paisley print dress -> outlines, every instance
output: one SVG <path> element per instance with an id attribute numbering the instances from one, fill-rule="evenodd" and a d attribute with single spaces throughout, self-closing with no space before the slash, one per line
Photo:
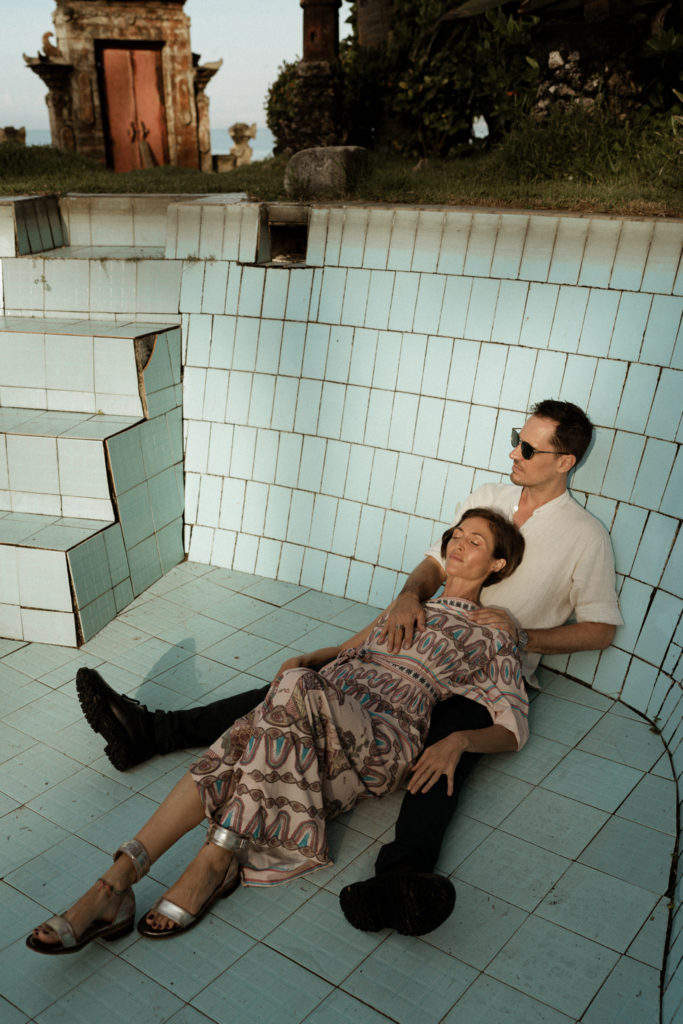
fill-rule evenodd
<path id="1" fill-rule="evenodd" d="M 425 603 L 427 626 L 410 647 L 392 655 L 378 640 L 382 619 L 361 648 L 343 650 L 337 658 L 319 671 L 299 668 L 286 670 L 275 679 L 264 702 L 230 727 L 190 769 L 209 819 L 233 831 L 246 884 L 273 884 L 330 864 L 325 822 L 353 807 L 361 798 L 380 797 L 401 787 L 423 746 L 435 703 L 456 693 L 485 705 L 494 722 L 514 732 L 519 750 L 527 738 L 527 702 L 517 649 L 508 634 L 475 624 L 469 616 L 476 604 L 450 598 L 437 598 Z"/>

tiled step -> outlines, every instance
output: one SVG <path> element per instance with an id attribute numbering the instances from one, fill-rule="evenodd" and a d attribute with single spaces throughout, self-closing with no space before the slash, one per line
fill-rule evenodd
<path id="1" fill-rule="evenodd" d="M 0 512 L 0 635 L 7 638 L 71 646 L 87 641 L 134 598 L 128 560 L 120 524 L 100 521 L 11 512 Z"/>
<path id="2" fill-rule="evenodd" d="M 4 317 L 0 321 L 0 361 L 4 368 L 0 393 L 0 635 L 13 639 L 73 645 L 86 641 L 153 582 L 184 557 L 182 541 L 184 494 L 179 329 L 173 325 L 127 324 Z M 6 404 L 17 395 L 34 403 L 30 409 Z M 40 408 L 42 397 L 57 407 Z"/>
<path id="3" fill-rule="evenodd" d="M 138 417 L 146 416 L 149 395 L 179 385 L 180 377 L 179 330 L 176 325 L 32 317 L 0 316 L 0 406 Z M 168 355 L 158 358 L 150 366 L 157 336 L 173 332 L 178 336 L 167 348 Z"/>
<path id="4" fill-rule="evenodd" d="M 138 423 L 135 417 L 86 415 L 82 413 L 43 411 L 0 407 L 0 510 L 62 517 L 94 519 L 111 523 L 115 518 L 105 456 L 105 440 Z"/>

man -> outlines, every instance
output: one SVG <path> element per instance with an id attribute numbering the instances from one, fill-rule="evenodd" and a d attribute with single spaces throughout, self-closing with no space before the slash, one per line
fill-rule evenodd
<path id="1" fill-rule="evenodd" d="M 513 431 L 511 485 L 485 484 L 466 499 L 459 511 L 478 506 L 492 507 L 514 521 L 526 539 L 524 562 L 509 579 L 485 589 L 477 621 L 512 633 L 522 653 L 525 679 L 534 686 L 534 672 L 542 654 L 604 649 L 611 643 L 616 625 L 621 623 L 615 591 L 614 563 L 609 538 L 603 527 L 568 495 L 567 474 L 583 457 L 591 440 L 592 426 L 583 411 L 570 403 L 547 400 L 536 405 L 522 429 Z M 416 763 L 397 821 L 395 839 L 380 850 L 373 877 L 345 887 L 339 898 L 348 921 L 364 931 L 392 927 L 404 934 L 417 935 L 433 930 L 450 915 L 455 901 L 455 890 L 449 880 L 433 873 L 443 836 L 454 811 L 461 786 L 480 754 L 500 752 L 487 712 L 474 704 L 473 718 L 464 720 L 458 698 L 449 698 L 435 707 L 425 750 Z M 111 690 L 98 674 L 82 668 L 76 677 L 80 701 L 89 724 L 109 741 L 105 752 L 121 771 L 153 755 L 186 746 L 206 745 L 264 697 L 268 687 L 186 712 L 153 712 Z M 445 578 L 438 540 L 412 574 L 392 606 L 383 634 L 391 651 L 409 643 L 414 629 L 425 629 L 423 602 L 435 593 Z"/>

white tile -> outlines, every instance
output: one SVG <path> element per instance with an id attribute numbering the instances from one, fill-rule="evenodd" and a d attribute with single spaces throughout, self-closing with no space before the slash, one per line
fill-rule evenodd
<path id="1" fill-rule="evenodd" d="M 63 496 L 109 499 L 110 494 L 105 462 L 104 447 L 101 442 L 61 437 L 57 439 L 60 489 Z"/>
<path id="2" fill-rule="evenodd" d="M 35 642 L 65 646 L 76 647 L 77 643 L 74 614 L 55 611 L 45 611 L 23 608 L 22 613 L 24 639 Z"/>
<path id="3" fill-rule="evenodd" d="M 19 548 L 17 552 L 17 566 L 19 577 L 19 589 L 22 606 L 35 609 L 48 609 L 58 611 L 71 611 L 72 605 L 66 558 L 64 552 L 30 548 Z"/>

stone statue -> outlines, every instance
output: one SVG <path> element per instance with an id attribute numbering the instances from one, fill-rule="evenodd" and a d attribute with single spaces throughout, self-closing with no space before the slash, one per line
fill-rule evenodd
<path id="1" fill-rule="evenodd" d="M 249 139 L 255 139 L 257 132 L 257 126 L 255 122 L 250 126 L 243 122 L 237 122 L 231 126 L 228 130 L 234 144 L 230 152 L 230 156 L 234 157 L 234 168 L 247 164 L 251 161 L 254 152 L 249 144 Z"/>

